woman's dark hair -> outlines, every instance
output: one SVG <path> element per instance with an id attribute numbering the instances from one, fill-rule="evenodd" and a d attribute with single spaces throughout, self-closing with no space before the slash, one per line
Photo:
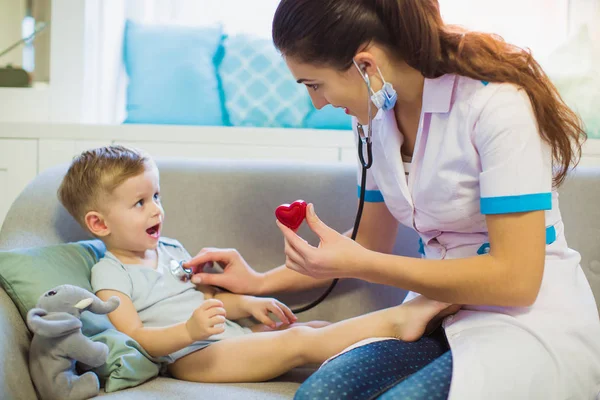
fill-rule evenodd
<path id="1" fill-rule="evenodd" d="M 411 67 L 421 72 L 425 78 L 436 78 L 446 74 L 455 74 L 489 82 L 505 82 L 517 85 L 525 90 L 531 101 L 542 137 L 551 145 L 554 164 L 560 167 L 553 178 L 556 187 L 563 182 L 571 165 L 576 165 L 581 155 L 581 145 L 587 139 L 581 119 L 564 102 L 553 84 L 529 51 L 506 42 L 498 35 L 469 31 L 461 27 L 443 23 L 437 0 L 282 0 L 275 13 L 272 31 L 274 45 L 284 56 L 308 63 L 327 66 L 343 71 L 351 67 L 353 58 L 364 44 L 376 43 L 387 49 L 389 54 L 405 62 Z"/>

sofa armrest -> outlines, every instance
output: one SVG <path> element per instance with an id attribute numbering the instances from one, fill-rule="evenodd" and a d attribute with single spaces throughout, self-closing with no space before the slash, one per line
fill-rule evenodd
<path id="1" fill-rule="evenodd" d="M 16 307 L 10 298 L 4 290 L 0 287 L 0 359 L 2 363 L 0 370 L 0 398 L 4 399 L 21 400 L 25 400 L 36 399 L 37 397 L 30 375 L 28 365 L 28 356 L 30 344 L 30 337 L 29 332 Z"/>

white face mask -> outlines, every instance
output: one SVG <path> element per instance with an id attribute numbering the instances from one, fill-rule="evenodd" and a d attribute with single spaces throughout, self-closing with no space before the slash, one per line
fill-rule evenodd
<path id="1" fill-rule="evenodd" d="M 380 110 L 387 111 L 393 109 L 396 103 L 397 99 L 397 93 L 390 82 L 386 82 L 378 66 L 377 70 L 381 79 L 382 79 L 383 84 L 382 88 L 378 92 L 374 92 L 371 86 L 369 77 L 357 63 L 353 60 L 355 66 L 365 81 L 368 87 L 368 90 L 372 93 L 371 100 L 376 107 Z"/>

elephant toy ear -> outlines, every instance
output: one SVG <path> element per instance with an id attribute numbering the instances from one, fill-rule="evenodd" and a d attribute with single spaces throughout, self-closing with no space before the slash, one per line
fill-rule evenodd
<path id="1" fill-rule="evenodd" d="M 39 308 L 34 308 L 29 311 L 27 315 L 27 324 L 32 332 L 37 335 L 54 338 L 62 336 L 70 332 L 81 328 L 82 324 L 79 319 L 68 313 L 64 312 L 48 313 L 44 310 Z"/>

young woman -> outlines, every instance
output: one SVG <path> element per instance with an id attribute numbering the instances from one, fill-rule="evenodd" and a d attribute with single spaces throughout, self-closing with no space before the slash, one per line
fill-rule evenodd
<path id="1" fill-rule="evenodd" d="M 253 272 L 236 252 L 212 250 L 200 252 L 191 265 L 218 260 L 228 265 L 223 276 L 199 275 L 205 282 L 240 291 L 264 293 L 308 288 L 335 277 L 349 277 L 397 286 L 439 301 L 464 305 L 461 312 L 444 320 L 443 332 L 410 344 L 392 340 L 371 343 L 347 352 L 330 361 L 304 383 L 296 395 L 297 399 L 345 398 L 478 399 L 592 399 L 600 389 L 600 323 L 592 292 L 579 264 L 581 255 L 567 247 L 556 189 L 578 157 L 584 136 L 580 120 L 567 106 L 532 55 L 494 35 L 472 32 L 443 23 L 437 0 L 281 0 L 273 22 L 273 40 L 298 82 L 306 85 L 316 108 L 329 104 L 344 108 L 365 131 L 372 116 L 373 165 L 366 180 L 367 202 L 356 242 L 324 225 L 309 205 L 308 224 L 321 239 L 319 248 L 312 247 L 286 227 L 279 225 L 286 239 L 286 266 L 262 275 Z M 423 259 L 389 255 L 400 222 L 415 229 L 421 238 Z M 368 115 L 368 98 L 373 95 L 373 113 Z"/>

